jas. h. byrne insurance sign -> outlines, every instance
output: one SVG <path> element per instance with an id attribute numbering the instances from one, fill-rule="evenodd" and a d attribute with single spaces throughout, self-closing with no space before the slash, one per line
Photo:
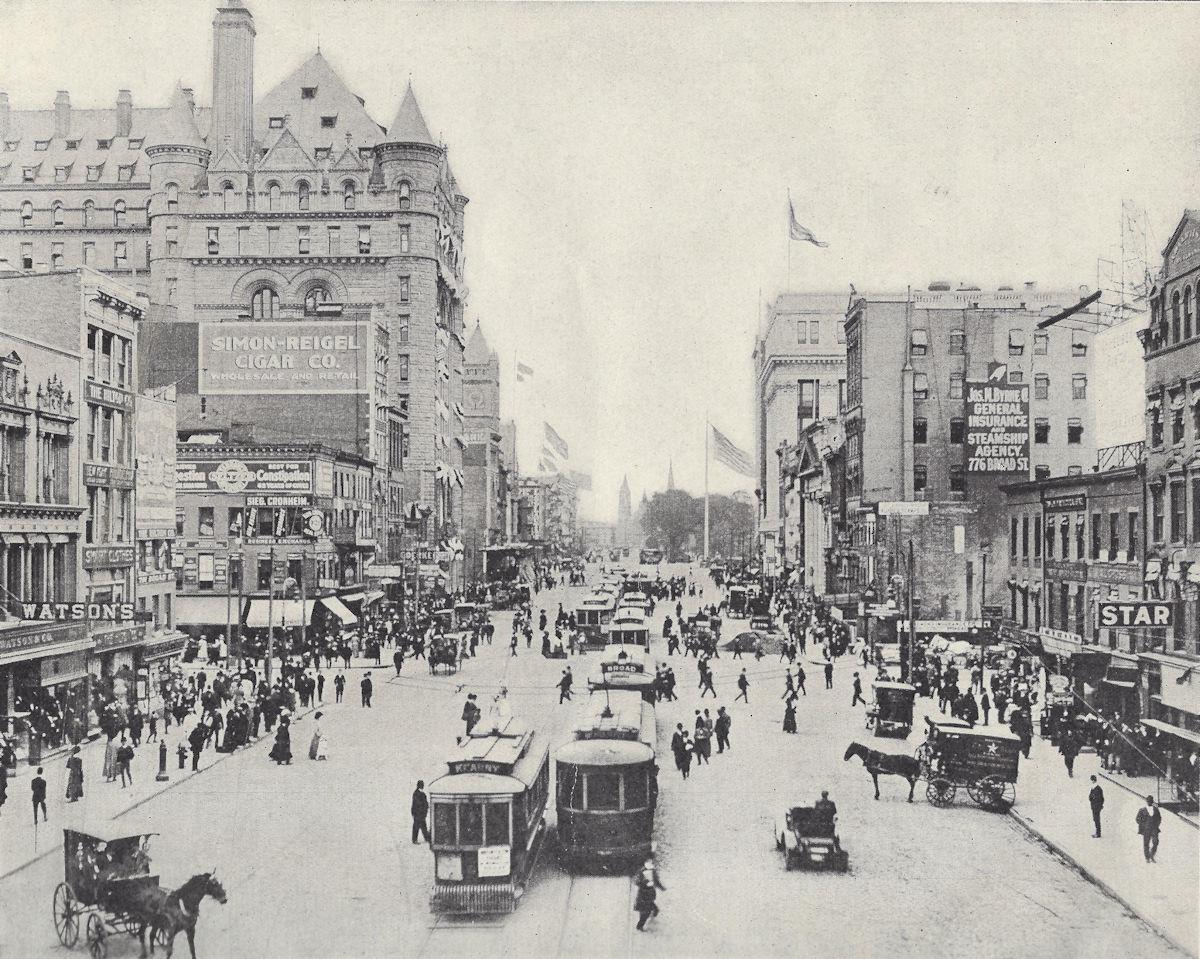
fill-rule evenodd
<path id="1" fill-rule="evenodd" d="M 206 394 L 344 394 L 370 393 L 374 382 L 371 323 L 346 321 L 300 322 L 249 322 L 198 323 L 199 393 Z"/>
<path id="2" fill-rule="evenodd" d="M 1029 389 L 1027 385 L 1009 384 L 1007 364 L 990 363 L 987 381 L 967 383 L 966 415 L 967 472 L 984 473 L 1029 473 Z"/>

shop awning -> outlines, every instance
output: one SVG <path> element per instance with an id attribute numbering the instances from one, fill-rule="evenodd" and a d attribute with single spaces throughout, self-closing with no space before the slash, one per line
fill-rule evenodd
<path id="1" fill-rule="evenodd" d="M 28 541 L 23 533 L 7 532 L 0 536 L 0 541 L 5 545 L 26 545 Z"/>
<path id="2" fill-rule="evenodd" d="M 1159 578 L 1161 570 L 1161 560 L 1155 559 L 1151 559 L 1147 561 L 1144 580 L 1148 582 Z"/>
<path id="3" fill-rule="evenodd" d="M 265 628 L 273 624 L 277 627 L 296 626 L 310 623 L 315 600 L 302 600 L 277 599 L 272 602 L 266 599 L 253 599 L 250 604 L 246 619 L 246 627 Z"/>
<path id="4" fill-rule="evenodd" d="M 358 623 L 358 617 L 351 611 L 336 597 L 326 597 L 318 600 L 345 625 L 352 625 Z"/>
<path id="5" fill-rule="evenodd" d="M 48 535 L 44 533 L 34 532 L 25 534 L 27 542 L 31 545 L 49 545 L 51 541 Z"/>
<path id="6" fill-rule="evenodd" d="M 354 602 L 362 602 L 365 598 L 365 592 L 353 592 L 338 597 L 343 603 Z"/>
<path id="7" fill-rule="evenodd" d="M 236 597 L 231 601 L 224 596 L 175 596 L 175 621 L 178 626 L 201 626 L 224 625 L 228 622 L 237 624 L 239 617 L 239 605 Z"/>
<path id="8" fill-rule="evenodd" d="M 48 534 L 51 544 L 66 544 L 72 541 L 72 537 L 66 534 L 56 533 Z"/>
<path id="9" fill-rule="evenodd" d="M 365 600 L 367 605 L 369 605 L 379 600 L 384 598 L 385 594 L 382 590 L 369 590 L 366 594 Z"/>
<path id="10" fill-rule="evenodd" d="M 1200 745 L 1200 733 L 1170 724 L 1166 722 L 1154 719 L 1141 719 L 1141 723 L 1146 726 L 1177 737 L 1196 745 Z"/>

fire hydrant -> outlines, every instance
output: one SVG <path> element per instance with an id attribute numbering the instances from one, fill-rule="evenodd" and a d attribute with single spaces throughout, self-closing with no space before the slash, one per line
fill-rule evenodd
<path id="1" fill-rule="evenodd" d="M 169 778 L 167 771 L 168 753 L 167 745 L 165 741 L 160 741 L 159 752 L 159 767 L 156 781 L 167 781 Z"/>
<path id="2" fill-rule="evenodd" d="M 178 770 L 185 770 L 188 753 L 187 747 L 181 743 L 177 748 Z"/>

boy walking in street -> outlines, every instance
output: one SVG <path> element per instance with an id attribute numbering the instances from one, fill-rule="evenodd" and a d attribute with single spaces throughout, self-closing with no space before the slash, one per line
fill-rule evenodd
<path id="1" fill-rule="evenodd" d="M 1104 793 L 1095 774 L 1090 777 L 1092 783 L 1092 787 L 1088 796 L 1094 824 L 1094 838 L 1101 838 L 1101 812 L 1104 805 Z"/>
<path id="2" fill-rule="evenodd" d="M 47 821 L 46 795 L 47 785 L 46 781 L 43 777 L 43 767 L 38 767 L 36 775 L 31 782 L 31 795 L 35 827 L 38 822 L 38 811 L 40 807 L 43 822 Z"/>

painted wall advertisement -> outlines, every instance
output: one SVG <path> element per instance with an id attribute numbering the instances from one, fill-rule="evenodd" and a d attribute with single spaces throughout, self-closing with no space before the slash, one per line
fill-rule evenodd
<path id="1" fill-rule="evenodd" d="M 370 394 L 374 385 L 374 365 L 371 323 L 333 320 L 318 323 L 242 321 L 198 324 L 199 393 L 208 394 Z"/>
<path id="2" fill-rule="evenodd" d="M 225 493 L 229 494 L 252 493 L 312 493 L 312 465 L 310 461 L 268 461 L 229 459 L 221 461 L 199 462 L 181 461 L 176 464 L 176 489 L 183 493 Z"/>
<path id="3" fill-rule="evenodd" d="M 1012 473 L 1029 474 L 1029 387 L 1024 384 L 1009 384 L 1007 364 L 991 363 L 988 368 L 988 376 L 985 382 L 972 381 L 967 384 L 966 419 L 967 470 L 976 473 Z"/>
<path id="4" fill-rule="evenodd" d="M 175 514 L 176 468 L 176 407 L 174 402 L 141 395 L 137 400 L 136 526 L 139 530 L 158 529 L 173 530 Z"/>

